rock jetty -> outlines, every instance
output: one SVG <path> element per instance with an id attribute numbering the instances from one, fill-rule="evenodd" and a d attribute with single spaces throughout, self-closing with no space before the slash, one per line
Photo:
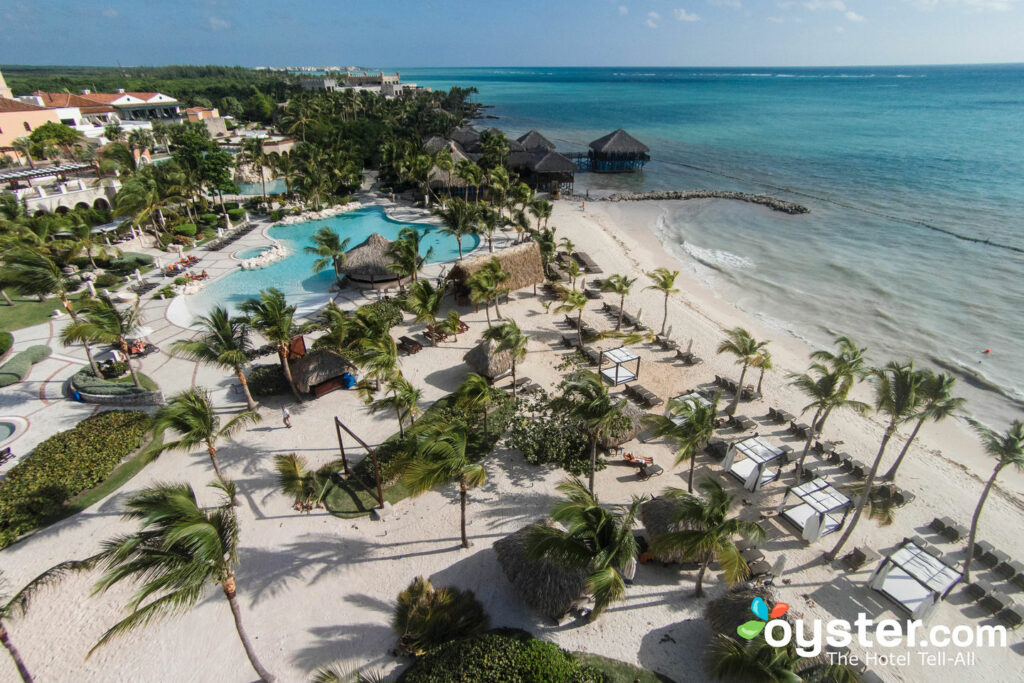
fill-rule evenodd
<path id="1" fill-rule="evenodd" d="M 244 260 L 238 266 L 243 270 L 259 269 L 286 257 L 289 251 L 282 245 L 275 241 L 271 247 L 265 250 L 255 257 Z"/>
<path id="2" fill-rule="evenodd" d="M 669 190 L 667 191 L 652 191 L 640 193 L 622 192 L 600 197 L 592 197 L 589 201 L 607 201 L 612 202 L 658 200 L 724 199 L 738 200 L 762 205 L 774 210 L 790 214 L 804 214 L 809 213 L 809 209 L 801 205 L 766 195 L 758 195 L 740 192 L 717 190 Z M 580 200 L 586 198 L 575 195 L 575 199 Z"/>

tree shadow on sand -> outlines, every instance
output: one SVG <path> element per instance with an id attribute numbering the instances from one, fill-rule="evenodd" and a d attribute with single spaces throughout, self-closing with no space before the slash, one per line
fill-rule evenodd
<path id="1" fill-rule="evenodd" d="M 704 618 L 694 617 L 649 632 L 643 637 L 637 657 L 641 666 L 656 673 L 677 680 L 703 680 L 701 657 L 714 635 L 709 623 Z"/>

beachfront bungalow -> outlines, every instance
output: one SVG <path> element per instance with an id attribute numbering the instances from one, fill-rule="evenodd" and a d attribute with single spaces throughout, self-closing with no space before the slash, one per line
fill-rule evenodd
<path id="1" fill-rule="evenodd" d="M 745 489 L 755 493 L 765 484 L 777 479 L 785 462 L 783 449 L 773 446 L 759 437 L 754 436 L 733 443 L 728 450 L 722 464 L 725 471 L 743 483 Z"/>
<path id="2" fill-rule="evenodd" d="M 455 264 L 447 276 L 447 281 L 451 284 L 458 305 L 467 305 L 471 304 L 469 287 L 467 281 L 474 273 L 481 269 L 492 259 L 497 259 L 503 270 L 511 276 L 503 285 L 510 292 L 530 286 L 535 287 L 546 280 L 540 254 L 540 249 L 536 242 L 530 241 L 495 252 L 465 259 Z"/>
<path id="3" fill-rule="evenodd" d="M 894 602 L 913 620 L 926 620 L 934 611 L 940 601 L 946 598 L 961 578 L 959 571 L 911 541 L 907 542 L 882 560 L 868 581 L 868 586 L 881 593 Z"/>
<path id="4" fill-rule="evenodd" d="M 811 481 L 788 488 L 779 506 L 779 517 L 792 525 L 799 531 L 802 538 L 810 543 L 818 540 L 823 536 L 842 529 L 852 506 L 852 501 L 821 478 L 817 478 Z M 790 499 L 791 494 L 797 498 L 795 502 Z"/>
<path id="5" fill-rule="evenodd" d="M 372 233 L 365 241 L 346 252 L 346 257 L 340 268 L 340 272 L 345 276 L 345 281 L 353 286 L 368 286 L 373 289 L 386 288 L 402 284 L 403 280 L 397 276 L 391 267 L 397 262 L 389 253 L 390 241 L 377 233 Z"/>
<path id="6" fill-rule="evenodd" d="M 594 172 L 608 173 L 634 172 L 642 170 L 644 166 L 650 159 L 648 147 L 621 128 L 592 142 L 588 145 L 590 149 L 587 156 L 589 160 L 589 169 Z"/>

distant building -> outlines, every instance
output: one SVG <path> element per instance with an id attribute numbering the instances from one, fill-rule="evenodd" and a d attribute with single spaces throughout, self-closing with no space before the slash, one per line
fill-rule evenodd
<path id="1" fill-rule="evenodd" d="M 177 122 L 181 120 L 178 101 L 172 97 L 158 92 L 127 92 L 123 89 L 118 89 L 117 93 L 93 93 L 87 89 L 82 91 L 81 96 L 96 103 L 109 105 L 117 109 L 118 117 L 123 121 L 145 121 L 160 120 Z"/>
<path id="2" fill-rule="evenodd" d="M 315 77 L 313 78 L 302 78 L 299 83 L 304 90 L 335 92 L 341 89 L 336 78 L 322 77 Z"/>
<path id="3" fill-rule="evenodd" d="M 204 119 L 219 118 L 220 114 L 218 108 L 209 108 L 197 106 L 184 109 L 183 112 L 188 121 L 193 122 L 197 122 Z"/>
<path id="4" fill-rule="evenodd" d="M 99 104 L 82 96 L 68 93 L 49 93 L 41 91 L 36 91 L 32 95 L 20 96 L 18 100 L 55 110 L 61 123 L 72 127 L 87 126 L 104 126 L 110 123 L 116 123 L 120 121 L 115 108 L 106 104 Z"/>

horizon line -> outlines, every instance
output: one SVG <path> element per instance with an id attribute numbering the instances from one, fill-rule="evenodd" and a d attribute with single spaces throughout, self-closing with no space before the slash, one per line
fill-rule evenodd
<path id="1" fill-rule="evenodd" d="M 656 65 L 652 64 L 638 65 L 617 64 L 599 65 L 557 64 L 530 64 L 516 65 L 502 64 L 480 65 L 450 65 L 416 66 L 412 65 L 364 67 L 368 70 L 395 69 L 487 69 L 502 68 L 515 69 L 548 68 L 583 69 L 605 69 L 612 68 L 635 69 L 775 69 L 783 68 L 794 69 L 869 68 L 905 68 L 992 66 L 1024 66 L 1024 60 L 1014 62 L 974 62 L 875 64 L 843 64 L 797 65 L 791 64 L 755 65 Z M 253 69 L 268 68 L 281 69 L 300 66 L 318 66 L 311 64 L 294 64 L 283 66 L 265 64 L 251 65 L 220 63 L 175 62 L 160 64 L 113 65 L 91 64 L 26 64 L 8 63 L 0 64 L 0 68 L 21 67 L 50 68 L 78 68 L 123 69 L 156 68 L 181 66 L 202 67 L 223 67 Z"/>

